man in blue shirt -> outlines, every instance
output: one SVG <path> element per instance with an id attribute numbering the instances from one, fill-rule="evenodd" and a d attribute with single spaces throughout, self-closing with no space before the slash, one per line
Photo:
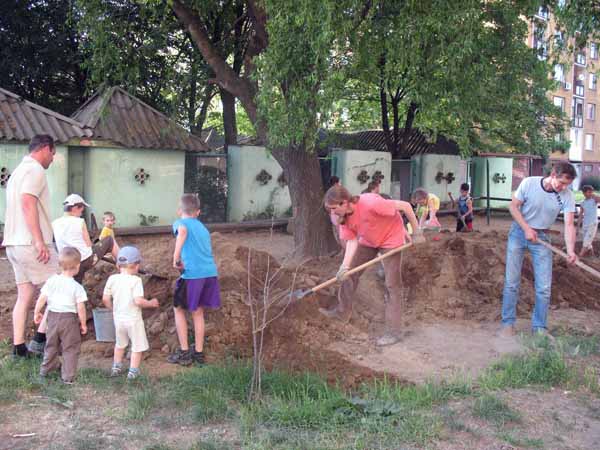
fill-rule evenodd
<path id="1" fill-rule="evenodd" d="M 535 296 L 535 305 L 532 315 L 532 331 L 536 333 L 547 334 L 547 313 L 551 295 L 552 271 L 552 251 L 539 243 L 539 240 L 548 241 L 547 231 L 554 223 L 560 211 L 564 212 L 565 240 L 570 263 L 576 263 L 575 245 L 576 231 L 574 222 L 575 208 L 574 196 L 569 188 L 576 176 L 575 168 L 570 164 L 561 162 L 554 166 L 550 175 L 546 177 L 530 177 L 523 180 L 514 195 L 509 209 L 514 220 L 509 232 L 507 248 L 505 282 L 503 293 L 501 337 L 515 335 L 516 309 L 518 298 L 523 258 L 527 249 L 531 254 L 534 274 Z"/>

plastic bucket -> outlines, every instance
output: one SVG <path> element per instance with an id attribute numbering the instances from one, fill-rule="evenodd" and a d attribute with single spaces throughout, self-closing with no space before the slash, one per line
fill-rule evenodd
<path id="1" fill-rule="evenodd" d="M 96 341 L 103 342 L 115 342 L 115 329 L 114 325 L 113 314 L 111 310 L 104 308 L 97 308 L 92 310 L 95 331 L 96 337 Z"/>

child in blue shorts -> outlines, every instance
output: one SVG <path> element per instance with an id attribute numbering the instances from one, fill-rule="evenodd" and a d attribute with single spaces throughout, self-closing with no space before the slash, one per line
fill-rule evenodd
<path id="1" fill-rule="evenodd" d="M 196 194 L 184 194 L 181 198 L 178 214 L 180 218 L 173 225 L 173 232 L 176 237 L 175 249 L 173 256 L 173 266 L 182 272 L 176 284 L 174 299 L 174 313 L 176 327 L 180 348 L 168 357 L 167 361 L 174 364 L 187 365 L 196 364 L 201 366 L 204 362 L 203 348 L 205 327 L 204 314 L 204 308 L 218 308 L 221 304 L 217 270 L 212 253 L 210 233 L 198 218 L 200 211 L 200 200 Z M 191 313 L 193 321 L 195 341 L 193 350 L 189 348 L 188 340 L 187 311 Z"/>

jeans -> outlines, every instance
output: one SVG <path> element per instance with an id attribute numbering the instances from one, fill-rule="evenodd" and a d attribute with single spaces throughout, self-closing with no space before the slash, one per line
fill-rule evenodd
<path id="1" fill-rule="evenodd" d="M 527 248 L 531 254 L 533 266 L 535 294 L 535 305 L 532 316 L 532 330 L 547 329 L 547 313 L 551 296 L 552 272 L 552 251 L 538 243 L 533 243 L 525 239 L 525 233 L 517 223 L 513 223 L 509 231 L 507 248 L 505 282 L 503 293 L 502 312 L 502 324 L 506 326 L 513 325 L 516 320 L 516 307 L 518 299 L 523 259 Z M 538 239 L 548 241 L 546 234 L 538 232 Z"/>

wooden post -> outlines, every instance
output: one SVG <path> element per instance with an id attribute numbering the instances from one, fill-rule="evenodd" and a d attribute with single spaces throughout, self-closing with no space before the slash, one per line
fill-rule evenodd
<path id="1" fill-rule="evenodd" d="M 486 209 L 487 225 L 491 224 L 490 223 L 491 214 L 490 201 L 490 175 L 489 158 L 490 157 L 486 158 Z"/>

